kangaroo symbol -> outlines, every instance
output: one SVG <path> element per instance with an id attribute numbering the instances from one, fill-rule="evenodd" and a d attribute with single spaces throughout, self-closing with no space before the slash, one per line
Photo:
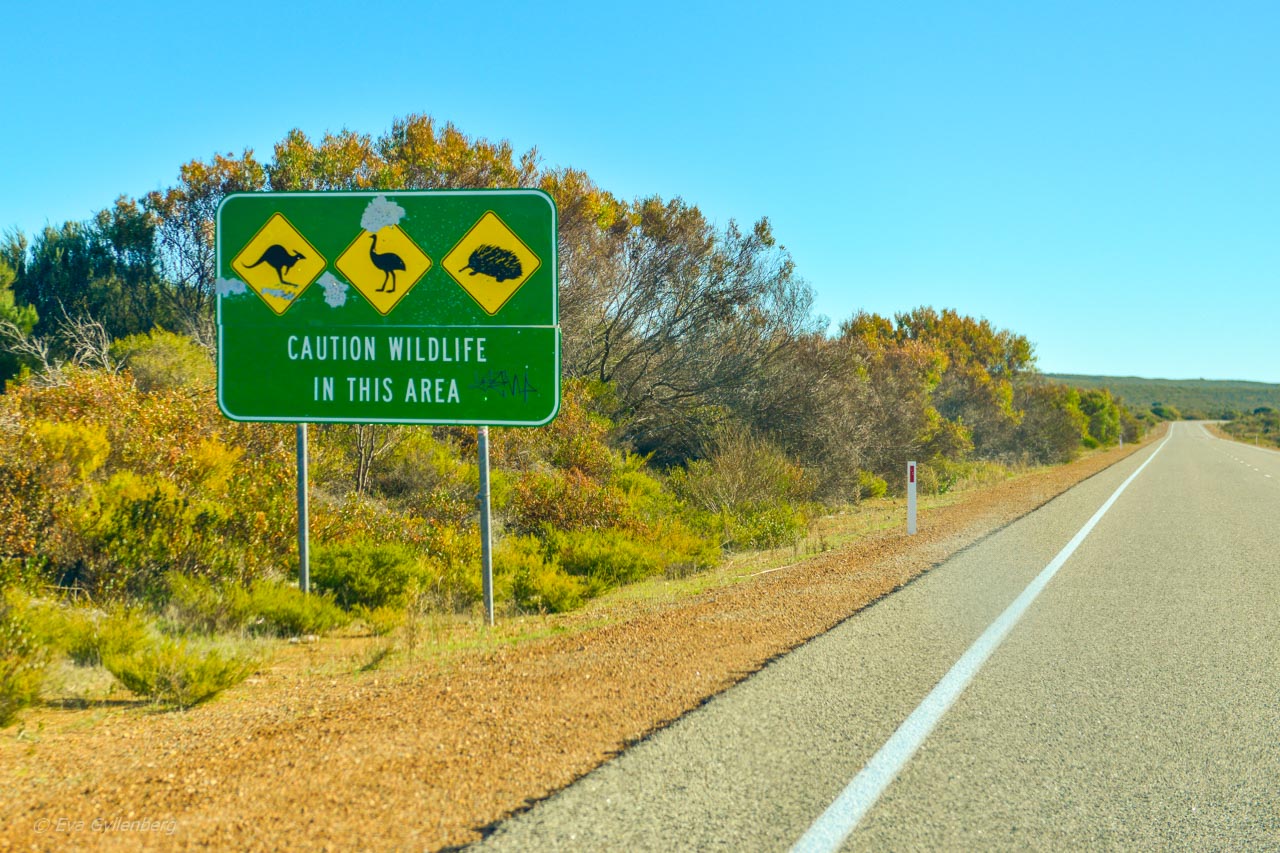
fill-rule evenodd
<path id="1" fill-rule="evenodd" d="M 293 287 L 298 286 L 285 281 L 284 277 L 299 260 L 304 260 L 305 256 L 298 252 L 290 252 L 281 245 L 273 244 L 265 250 L 259 260 L 252 264 L 247 265 L 246 268 L 252 268 L 265 263 L 274 269 L 281 284 Z"/>
<path id="2" fill-rule="evenodd" d="M 380 253 L 376 251 L 377 234 L 371 234 L 372 243 L 370 250 L 370 259 L 375 267 L 384 272 L 384 280 L 377 292 L 395 293 L 396 284 L 395 271 L 406 271 L 406 265 L 403 259 L 398 255 L 390 252 Z M 387 289 L 388 281 L 391 286 Z"/>

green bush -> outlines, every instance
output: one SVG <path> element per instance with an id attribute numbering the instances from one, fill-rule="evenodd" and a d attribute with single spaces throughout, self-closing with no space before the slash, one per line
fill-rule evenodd
<path id="1" fill-rule="evenodd" d="M 0 557 L 0 590 L 20 590 L 29 593 L 35 591 L 43 579 L 43 571 L 44 561 L 36 558 L 10 558 Z M 0 536 L 0 548 L 3 548 L 3 536 Z M 3 514 L 0 514 L 0 524 L 4 521 Z M 0 501 L 3 501 L 3 494 L 0 492 Z"/>
<path id="2" fill-rule="evenodd" d="M 678 496 L 711 513 L 735 513 L 743 508 L 763 504 L 793 503 L 806 501 L 812 496 L 813 484 L 802 468 L 790 460 L 780 449 L 746 428 L 722 427 L 713 436 L 711 453 L 707 458 L 690 462 L 686 469 L 676 469 L 671 472 L 669 483 Z"/>
<path id="3" fill-rule="evenodd" d="M 374 609 L 386 606 L 405 606 L 411 592 L 431 587 L 437 576 L 415 550 L 407 546 L 393 543 L 383 544 L 362 541 L 316 548 L 311 561 L 311 579 L 316 588 L 332 593 L 337 604 L 349 610 L 358 606 Z"/>
<path id="4" fill-rule="evenodd" d="M 976 460 L 954 461 L 939 459 L 931 462 L 930 467 L 937 480 L 937 492 L 941 494 L 986 486 L 1006 480 L 1010 475 L 1009 468 L 997 462 L 986 460 Z"/>
<path id="5" fill-rule="evenodd" d="M 733 518 L 730 530 L 729 545 L 742 549 L 767 549 L 791 545 L 800 540 L 808 532 L 808 519 L 802 507 L 787 503 L 741 508 Z"/>
<path id="6" fill-rule="evenodd" d="M 522 612 L 558 613 L 570 611 L 582 606 L 587 591 L 580 580 L 566 574 L 553 563 L 544 563 L 539 566 L 532 566 L 514 576 L 512 588 L 512 600 Z"/>
<path id="7" fill-rule="evenodd" d="M 941 480 L 935 467 L 931 464 L 921 464 L 917 465 L 917 490 L 920 495 L 937 495 L 943 492 Z"/>
<path id="8" fill-rule="evenodd" d="M 390 634 L 398 628 L 405 622 L 407 615 L 406 607 L 386 606 L 371 608 L 360 606 L 353 607 L 353 613 L 368 629 L 371 633 L 377 636 L 385 636 Z"/>
<path id="9" fill-rule="evenodd" d="M 19 385 L 0 395 L 0 419 L 15 427 L 0 431 L 0 553 L 38 565 L 46 581 L 83 588 L 96 600 L 163 600 L 163 575 L 171 570 L 242 582 L 271 575 L 293 547 L 292 531 L 277 520 L 292 512 L 292 451 L 283 426 L 226 422 L 209 395 L 187 389 L 142 393 L 128 375 L 67 368 L 64 383 L 55 386 Z"/>
<path id="10" fill-rule="evenodd" d="M 350 621 L 348 616 L 334 603 L 332 594 L 321 592 L 306 594 L 296 587 L 265 580 L 255 581 L 247 588 L 234 583 L 215 583 L 205 579 L 172 573 L 165 578 L 169 589 L 168 614 L 173 622 L 186 628 L 207 634 L 244 631 L 260 635 L 293 636 L 325 633 Z"/>
<path id="11" fill-rule="evenodd" d="M 146 334 L 138 334 L 119 339 L 111 344 L 111 355 L 131 373 L 139 390 L 145 393 L 192 387 L 207 387 L 213 384 L 214 368 L 208 354 L 191 338 L 157 328 Z"/>
<path id="12" fill-rule="evenodd" d="M 108 457 L 111 449 L 105 429 L 91 424 L 37 420 L 29 425 L 28 429 L 36 444 L 35 460 L 47 478 L 56 476 L 55 472 L 62 473 L 72 482 L 83 482 L 101 467 Z"/>
<path id="13" fill-rule="evenodd" d="M 509 588 L 510 600 L 520 612 L 556 613 L 566 612 L 580 607 L 584 600 L 584 586 L 580 580 L 565 573 L 554 558 L 547 559 L 542 545 L 535 538 L 525 536 L 504 538 L 495 550 L 494 559 L 495 584 L 504 590 Z"/>
<path id="14" fill-rule="evenodd" d="M 168 596 L 165 612 L 171 622 L 189 630 L 209 634 L 239 631 L 244 628 L 249 619 L 249 598 L 247 590 L 237 584 L 216 584 L 207 579 L 170 571 L 165 577 Z"/>
<path id="15" fill-rule="evenodd" d="M 662 549 L 665 554 L 663 565 L 663 571 L 669 573 L 674 569 L 679 569 L 679 574 L 686 575 L 692 572 L 705 570 L 717 566 L 724 555 L 718 538 L 714 534 L 697 532 L 677 517 L 658 520 L 647 532 L 645 540 Z"/>
<path id="16" fill-rule="evenodd" d="M 745 428 L 723 427 L 713 437 L 713 451 L 708 458 L 691 462 L 686 469 L 675 469 L 668 475 L 672 491 L 683 500 L 716 518 L 714 525 L 725 547 L 737 549 L 775 547 L 795 542 L 807 531 L 808 521 L 802 505 L 813 493 L 813 481 L 776 446 Z"/>
<path id="17" fill-rule="evenodd" d="M 522 473 L 514 484 L 505 514 L 510 528 L 519 533 L 534 533 L 546 527 L 562 530 L 598 529 L 617 525 L 622 521 L 625 508 L 624 498 L 617 490 L 601 483 L 579 469 L 573 468 L 568 470 L 532 471 Z"/>
<path id="18" fill-rule="evenodd" d="M 145 642 L 151 633 L 148 621 L 138 610 L 121 607 L 115 607 L 105 613 L 78 607 L 58 608 L 61 636 L 51 640 L 50 644 L 62 649 L 77 666 L 88 667 L 100 665 L 104 656 L 111 654 L 128 654 Z"/>
<path id="19" fill-rule="evenodd" d="M 27 622 L 19 602 L 6 595 L 0 597 L 0 728 L 15 721 L 18 711 L 38 701 L 47 663 L 47 655 Z"/>
<path id="20" fill-rule="evenodd" d="M 478 488 L 478 468 L 475 463 L 462 459 L 454 446 L 436 438 L 428 428 L 404 429 L 403 437 L 377 465 L 371 476 L 372 491 L 387 498 L 402 500 L 416 508 L 427 498 L 425 509 L 433 514 L 456 519 L 460 513 L 468 517 L 474 512 L 474 497 Z"/>
<path id="21" fill-rule="evenodd" d="M 198 643 L 186 638 L 159 636 L 128 654 L 107 654 L 102 664 L 129 690 L 156 703 L 184 709 L 205 701 L 245 679 L 259 667 L 261 658 L 255 649 L 241 645 L 233 646 L 222 643 Z"/>
<path id="22" fill-rule="evenodd" d="M 159 473 L 142 476 L 130 471 L 120 471 L 91 489 L 87 500 L 68 515 L 71 536 L 63 559 L 76 565 L 66 578 L 80 584 L 97 598 L 156 601 L 164 596 L 164 577 L 170 570 L 219 576 L 236 573 L 237 554 L 226 546 L 218 531 L 231 522 L 234 511 L 228 504 L 216 500 L 194 499 L 183 493 L 179 485 Z"/>
<path id="23" fill-rule="evenodd" d="M 586 591 L 591 592 L 593 586 L 607 588 L 637 581 L 663 572 L 670 561 L 670 555 L 657 545 L 639 540 L 626 531 L 612 529 L 558 532 L 549 536 L 547 542 L 551 554 L 567 574 L 597 582 L 588 585 Z"/>
<path id="24" fill-rule="evenodd" d="M 350 617 L 335 604 L 331 594 L 321 592 L 303 593 L 299 588 L 268 581 L 257 581 L 250 587 L 248 599 L 249 629 L 252 633 L 280 636 L 300 636 L 325 633 L 350 622 Z"/>
<path id="25" fill-rule="evenodd" d="M 883 497 L 888 491 L 887 481 L 869 471 L 861 470 L 858 473 L 858 499 L 871 499 Z"/>

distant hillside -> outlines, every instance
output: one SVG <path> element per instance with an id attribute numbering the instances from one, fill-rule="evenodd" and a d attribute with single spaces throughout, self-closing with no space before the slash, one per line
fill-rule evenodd
<path id="1" fill-rule="evenodd" d="M 1231 411 L 1247 413 L 1264 406 L 1280 410 L 1280 385 L 1256 382 L 1213 380 L 1175 380 L 1058 374 L 1046 374 L 1051 379 L 1082 388 L 1107 388 L 1122 398 L 1133 408 L 1142 409 L 1158 404 L 1174 407 L 1184 414 L 1201 414 L 1212 417 Z"/>

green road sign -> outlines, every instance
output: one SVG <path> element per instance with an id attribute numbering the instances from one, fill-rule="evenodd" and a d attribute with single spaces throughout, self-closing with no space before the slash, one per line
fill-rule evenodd
<path id="1" fill-rule="evenodd" d="M 537 189 L 415 192 L 248 193 L 228 195 L 218 210 L 216 233 L 219 406 L 228 418 L 251 421 L 453 424 L 537 426 L 554 419 L 560 401 L 560 340 L 557 309 L 557 214 L 551 197 Z"/>

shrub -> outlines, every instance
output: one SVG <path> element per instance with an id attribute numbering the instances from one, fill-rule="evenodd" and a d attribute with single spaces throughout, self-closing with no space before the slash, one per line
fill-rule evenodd
<path id="1" fill-rule="evenodd" d="M 541 544 L 534 537 L 518 536 L 503 539 L 495 550 L 494 559 L 495 586 L 509 587 L 511 601 L 517 609 L 523 612 L 556 613 L 569 611 L 581 606 L 584 599 L 584 588 L 581 581 L 565 573 L 554 558 L 548 560 Z"/>
<path id="2" fill-rule="evenodd" d="M 47 477 L 51 474 L 50 468 L 62 468 L 73 481 L 83 481 L 100 468 L 106 460 L 110 451 L 110 444 L 103 428 L 90 424 L 35 420 L 28 428 L 37 445 L 36 460 Z"/>
<path id="3" fill-rule="evenodd" d="M 206 579 L 171 573 L 166 579 L 170 594 L 167 611 L 174 622 L 203 633 L 246 631 L 259 635 L 296 636 L 325 633 L 350 621 L 348 616 L 337 607 L 331 594 L 320 592 L 307 594 L 295 587 L 268 580 L 255 581 L 247 588 L 230 582 L 215 583 Z"/>
<path id="4" fill-rule="evenodd" d="M 609 444 L 609 437 L 614 425 L 604 411 L 617 408 L 616 400 L 609 400 L 613 390 L 601 383 L 590 383 L 577 379 L 567 379 L 562 386 L 561 403 L 557 417 L 548 425 L 537 430 L 517 429 L 491 430 L 491 456 L 495 468 L 502 470 L 531 471 L 539 468 L 576 469 L 594 482 L 606 483 L 621 459 Z"/>
<path id="5" fill-rule="evenodd" d="M 331 594 L 321 592 L 303 593 L 299 588 L 270 581 L 256 581 L 250 588 L 248 597 L 249 627 L 252 632 L 277 636 L 300 636 L 312 634 L 322 634 L 348 623 L 351 619 L 334 602 Z"/>
<path id="6" fill-rule="evenodd" d="M 868 471 L 860 470 L 858 474 L 857 485 L 859 499 L 871 499 L 883 497 L 887 493 L 888 487 L 886 480 Z"/>
<path id="7" fill-rule="evenodd" d="M 951 461 L 938 459 L 931 462 L 930 467 L 935 476 L 937 483 L 936 490 L 939 494 L 990 485 L 1007 479 L 1010 475 L 1009 469 L 1000 463 L 988 460 Z"/>
<path id="8" fill-rule="evenodd" d="M 685 470 L 677 469 L 670 474 L 670 484 L 676 494 L 700 509 L 718 516 L 717 526 L 724 545 L 731 548 L 767 548 L 795 542 L 807 530 L 808 520 L 800 505 L 812 494 L 813 484 L 809 477 L 778 448 L 748 430 L 727 427 L 719 429 L 713 440 L 713 454 L 706 459 L 692 461 Z"/>
<path id="9" fill-rule="evenodd" d="M 18 385 L 0 397 L 0 421 L 15 428 L 0 429 L 0 554 L 39 562 L 47 579 L 66 585 L 82 585 L 96 600 L 160 596 L 162 575 L 171 569 L 241 582 L 270 575 L 294 547 L 292 529 L 278 519 L 292 516 L 292 456 L 283 426 L 228 422 L 220 416 L 210 394 L 196 394 L 187 389 L 140 392 L 128 376 L 68 367 L 63 384 L 49 387 Z"/>
<path id="10" fill-rule="evenodd" d="M 47 656 L 30 627 L 17 601 L 6 595 L 0 597 L 0 727 L 6 726 L 15 720 L 19 711 L 37 701 L 44 678 Z"/>
<path id="11" fill-rule="evenodd" d="M 1121 433 L 1122 420 L 1119 406 L 1108 389 L 1088 389 L 1080 392 L 1080 410 L 1088 418 L 1087 437 L 1092 437 L 1098 446 L 1109 446 L 1116 443 Z"/>
<path id="12" fill-rule="evenodd" d="M 196 643 L 188 639 L 159 636 L 129 654 L 111 654 L 104 657 L 103 664 L 123 685 L 136 694 L 161 704 L 185 709 L 211 698 L 227 688 L 241 682 L 257 669 L 261 660 L 256 650 L 245 646 L 229 646 L 225 644 Z"/>
<path id="13" fill-rule="evenodd" d="M 148 333 L 132 335 L 115 341 L 111 346 L 111 353 L 132 375 L 139 390 L 145 393 L 191 387 L 207 387 L 213 384 L 214 370 L 208 354 L 191 338 L 157 328 Z"/>
<path id="14" fill-rule="evenodd" d="M 597 582 L 587 586 L 586 591 L 597 593 L 607 588 L 637 581 L 663 572 L 670 561 L 670 556 L 660 546 L 639 540 L 627 532 L 616 529 L 558 532 L 548 536 L 548 549 L 567 574 Z"/>
<path id="15" fill-rule="evenodd" d="M 937 471 L 932 464 L 918 464 L 917 469 L 917 488 L 920 495 L 937 495 L 941 493 L 941 484 Z"/>
<path id="16" fill-rule="evenodd" d="M 410 547 L 394 543 L 380 544 L 362 541 L 317 548 L 311 560 L 311 579 L 317 589 L 330 591 L 338 605 L 349 610 L 358 606 L 375 609 L 386 606 L 405 606 L 412 589 L 425 589 L 439 576 L 430 570 L 423 559 Z"/>
<path id="17" fill-rule="evenodd" d="M 445 609 L 462 610 L 481 599 L 480 542 L 477 529 L 438 525 L 433 528 L 425 543 L 427 552 L 423 565 L 429 582 L 421 586 L 420 591 L 430 597 L 436 605 Z"/>
<path id="18" fill-rule="evenodd" d="M 456 449 L 448 443 L 436 439 L 428 428 L 405 429 L 403 437 L 371 473 L 371 488 L 382 496 L 402 502 L 437 520 L 458 522 L 468 518 L 475 512 L 475 495 L 478 489 L 478 468 L 475 463 L 461 459 Z"/>
<path id="19" fill-rule="evenodd" d="M 62 613 L 63 640 L 60 646 L 77 666 L 87 667 L 100 665 L 104 657 L 111 654 L 128 654 L 146 642 L 151 633 L 149 622 L 139 611 L 117 606 L 106 613 L 74 607 L 64 609 Z"/>
<path id="20" fill-rule="evenodd" d="M 712 438 L 712 451 L 708 458 L 691 462 L 685 470 L 676 469 L 671 476 L 671 485 L 679 496 L 712 513 L 731 513 L 750 505 L 805 501 L 812 495 L 813 485 L 801 467 L 792 462 L 781 450 L 749 430 L 743 428 L 721 427 Z"/>
<path id="21" fill-rule="evenodd" d="M 171 621 L 188 629 L 207 634 L 236 631 L 244 627 L 249 618 L 248 593 L 241 586 L 229 584 L 217 585 L 207 579 L 170 571 L 165 577 L 168 596 L 165 612 Z"/>
<path id="22" fill-rule="evenodd" d="M 538 566 L 531 566 L 513 577 L 512 600 L 522 612 L 558 613 L 567 612 L 582 606 L 586 591 L 581 581 L 566 574 L 553 563 L 544 563 Z"/>
<path id="23" fill-rule="evenodd" d="M 139 475 L 131 471 L 120 471 L 92 489 L 87 500 L 66 516 L 70 533 L 58 557 L 68 569 L 63 576 L 64 582 L 79 584 L 96 598 L 161 600 L 165 592 L 164 575 L 171 570 L 220 577 L 237 575 L 242 564 L 239 549 L 228 548 L 222 533 L 227 524 L 236 524 L 230 504 L 215 500 L 192 499 L 178 485 L 160 474 Z"/>
<path id="24" fill-rule="evenodd" d="M 623 520 L 626 502 L 617 490 L 601 484 L 578 468 L 566 470 L 538 471 L 524 473 L 515 484 L 508 508 L 510 526 L 516 533 L 533 533 L 545 527 L 566 530 L 599 529 L 616 525 Z"/>
<path id="25" fill-rule="evenodd" d="M 386 636 L 398 628 L 406 619 L 406 608 L 387 605 L 372 609 L 360 606 L 355 607 L 352 612 L 375 636 Z"/>
<path id="26" fill-rule="evenodd" d="M 808 531 L 808 518 L 801 507 L 786 502 L 742 509 L 733 517 L 730 529 L 729 544 L 736 548 L 762 549 L 775 548 L 793 544 L 801 539 Z"/>
<path id="27" fill-rule="evenodd" d="M 1080 409 L 1080 390 L 1052 382 L 1020 383 L 1016 390 L 1015 405 L 1023 411 L 1023 417 L 1014 434 L 1017 454 L 1010 453 L 1009 458 L 1036 464 L 1060 464 L 1071 460 L 1078 456 L 1088 431 L 1089 419 Z"/>
<path id="28" fill-rule="evenodd" d="M 30 557 L 21 558 L 17 557 L 8 558 L 0 557 L 0 589 L 11 589 L 32 592 L 37 588 L 42 579 L 43 560 Z M 6 537 L 0 534 L 0 553 L 4 552 Z M 0 527 L 5 522 L 5 514 L 0 508 Z M 0 504 L 3 503 L 4 492 L 0 491 Z"/>
<path id="29" fill-rule="evenodd" d="M 670 574 L 674 568 L 682 575 L 711 568 L 719 564 L 723 554 L 719 541 L 712 535 L 704 535 L 696 532 L 677 517 L 658 520 L 645 540 L 653 543 L 665 552 L 663 570 Z"/>

